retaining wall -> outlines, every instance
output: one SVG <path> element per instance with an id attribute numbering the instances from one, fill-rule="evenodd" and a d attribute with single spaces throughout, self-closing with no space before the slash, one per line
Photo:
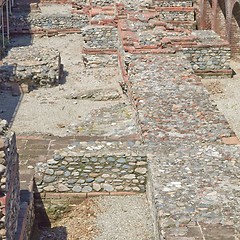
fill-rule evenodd
<path id="1" fill-rule="evenodd" d="M 230 62 L 231 52 L 229 43 L 219 37 L 216 33 L 212 31 L 208 31 L 204 30 L 205 31 L 193 31 L 191 35 L 196 37 L 195 43 L 191 45 L 187 46 L 187 44 L 182 46 L 182 50 L 185 55 L 190 62 L 193 69 L 196 73 L 218 72 L 220 73 L 231 74 Z"/>
<path id="2" fill-rule="evenodd" d="M 139 150 L 131 147 L 128 148 L 122 147 L 121 143 L 112 143 L 100 142 L 93 146 L 89 143 L 79 143 L 85 147 L 78 148 L 70 151 L 69 150 L 63 151 L 46 162 L 41 162 L 37 164 L 35 171 L 36 172 L 35 177 L 37 186 L 39 192 L 73 192 L 77 193 L 98 192 L 115 192 L 119 191 L 134 192 L 145 192 L 147 165 L 147 156 Z"/>
<path id="3" fill-rule="evenodd" d="M 118 47 L 118 35 L 117 28 L 109 26 L 105 27 L 101 26 L 91 26 L 84 28 L 82 33 L 84 42 L 84 49 L 117 49 Z"/>
<path id="4" fill-rule="evenodd" d="M 84 14 L 80 14 L 60 15 L 62 14 L 56 15 L 52 15 L 30 14 L 24 14 L 22 15 L 14 15 L 10 17 L 11 26 L 10 27 L 10 32 L 12 33 L 16 33 L 29 32 L 38 33 L 39 28 L 40 29 L 44 30 L 48 30 L 55 29 L 53 30 L 73 29 L 77 29 L 80 31 L 84 26 L 88 25 L 88 16 Z"/>
<path id="5" fill-rule="evenodd" d="M 203 70 L 207 71 L 218 70 L 225 70 L 230 69 L 230 56 L 231 54 L 230 47 L 226 46 L 220 46 L 216 47 L 212 46 L 199 46 L 201 47 L 197 47 L 183 48 L 183 51 L 186 57 L 190 60 L 193 70 Z"/>

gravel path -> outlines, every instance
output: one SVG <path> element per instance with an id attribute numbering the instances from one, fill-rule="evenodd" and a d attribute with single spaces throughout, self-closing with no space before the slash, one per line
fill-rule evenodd
<path id="1" fill-rule="evenodd" d="M 95 237 L 94 240 L 133 240 L 149 240 L 153 239 L 153 225 L 152 227 L 150 212 L 145 195 L 136 195 L 132 196 L 122 196 L 102 197 L 98 199 L 98 204 L 102 212 L 97 215 L 96 222 L 97 226 L 101 229 L 100 235 Z"/>

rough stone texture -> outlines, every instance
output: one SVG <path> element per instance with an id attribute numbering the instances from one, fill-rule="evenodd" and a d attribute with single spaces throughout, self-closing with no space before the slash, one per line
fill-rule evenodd
<path id="1" fill-rule="evenodd" d="M 146 140 L 152 142 L 170 139 L 175 142 L 177 138 L 182 141 L 220 142 L 222 136 L 231 136 L 232 132 L 225 118 L 220 114 L 218 109 L 209 100 L 207 90 L 201 85 L 201 79 L 193 74 L 190 63 L 181 55 L 168 56 L 164 55 L 158 56 L 147 55 L 143 56 L 133 56 L 133 61 L 129 63 L 129 80 L 132 86 L 133 98 L 136 99 L 135 103 L 137 107 L 140 124 Z M 152 103 L 158 103 L 158 107 L 152 107 Z"/>
<path id="2" fill-rule="evenodd" d="M 149 174 L 152 187 L 155 205 L 155 211 L 158 227 L 161 232 L 159 235 L 168 239 L 172 236 L 179 237 L 201 237 L 201 228 L 208 227 L 204 235 L 210 234 L 209 238 L 214 240 L 214 235 L 209 233 L 209 228 L 215 229 L 216 225 L 221 226 L 218 233 L 224 240 L 227 235 L 231 240 L 236 233 L 235 230 L 239 231 L 239 224 L 240 210 L 238 206 L 239 184 L 235 177 L 239 170 L 239 165 L 238 160 L 240 156 L 239 147 L 232 146 L 206 145 L 189 144 L 174 146 L 172 145 L 160 146 L 158 155 L 150 160 L 150 165 Z M 195 234 L 191 233 L 192 228 L 198 229 Z"/>
<path id="3" fill-rule="evenodd" d="M 170 11 L 164 10 L 159 13 L 160 20 L 167 21 L 194 21 L 194 12 L 192 11 Z"/>
<path id="4" fill-rule="evenodd" d="M 35 171 L 39 191 L 68 192 L 81 192 L 104 191 L 108 192 L 117 191 L 132 191 L 143 192 L 145 191 L 147 167 L 147 159 L 145 154 L 141 150 L 139 144 L 132 142 L 121 143 L 113 142 L 98 142 L 92 143 L 82 142 L 65 149 L 61 150 L 51 159 L 44 163 L 44 162 L 37 163 Z"/>
<path id="5" fill-rule="evenodd" d="M 0 172 L 1 179 L 0 186 L 0 203 L 1 207 L 0 218 L 0 229 L 1 239 L 15 240 L 15 236 L 17 229 L 18 216 L 20 208 L 20 196 L 19 173 L 19 163 L 18 156 L 16 148 L 16 138 L 14 133 L 8 133 L 0 136 L 0 158 L 1 162 L 0 167 L 1 171 Z"/>
<path id="6" fill-rule="evenodd" d="M 149 181 L 148 193 L 152 203 L 152 208 L 155 218 L 156 239 L 205 239 L 213 239 L 217 236 L 228 236 L 231 240 L 239 236 L 239 221 L 238 196 L 239 183 L 235 176 L 238 171 L 239 146 L 220 145 L 224 139 L 234 135 L 227 122 L 210 100 L 207 92 L 202 85 L 199 77 L 193 75 L 190 64 L 182 55 L 176 56 L 155 56 L 151 55 L 137 56 L 132 55 L 127 58 L 129 63 L 128 74 L 133 98 L 135 102 L 144 139 L 148 146 Z"/>
<path id="7" fill-rule="evenodd" d="M 114 67 L 118 66 L 118 56 L 115 54 L 83 54 L 83 61 L 85 65 L 86 68 L 93 68 L 98 67 L 96 68 L 103 67 Z"/>
<path id="8" fill-rule="evenodd" d="M 191 7 L 193 6 L 193 2 L 192 0 L 188 1 L 181 0 L 179 1 L 175 0 L 177 1 L 171 1 L 157 0 L 153 0 L 154 4 L 158 6 L 165 7 Z"/>
<path id="9" fill-rule="evenodd" d="M 0 76 L 5 82 L 8 78 L 11 81 L 16 81 L 30 85 L 35 86 L 50 86 L 58 84 L 60 75 L 60 61 L 61 63 L 59 52 L 53 49 L 42 48 L 38 48 L 30 46 L 23 47 L 13 48 L 8 52 L 8 56 L 3 59 L 3 64 L 0 68 L 1 73 Z"/>
<path id="10" fill-rule="evenodd" d="M 83 57 L 86 67 L 106 66 L 115 62 L 117 56 L 123 79 L 121 83 L 123 91 L 130 99 L 136 112 L 136 120 L 141 129 L 141 136 L 144 143 L 143 147 L 149 154 L 148 162 L 150 171 L 149 176 L 149 191 L 155 223 L 156 239 L 213 239 L 217 237 L 239 238 L 239 190 L 238 171 L 239 147 L 223 145 L 224 139 L 235 136 L 225 119 L 209 99 L 207 91 L 203 88 L 200 78 L 195 75 L 193 70 L 211 71 L 229 70 L 229 49 L 226 43 L 211 32 L 193 32 L 182 28 L 194 29 L 192 1 L 150 1 L 146 0 L 135 2 L 127 0 L 121 2 L 99 1 L 76 1 L 74 7 L 81 17 L 89 17 L 89 24 L 95 24 L 83 29 L 84 44 Z M 93 191 L 145 191 L 147 167 L 146 153 L 137 152 L 141 149 L 139 142 L 135 150 L 135 143 L 130 141 L 123 143 L 98 142 L 92 143 L 78 142 L 59 152 L 46 162 L 39 162 L 36 167 L 36 178 L 39 191 L 74 192 L 89 193 Z M 73 26 L 69 13 L 60 20 L 47 16 L 57 22 L 55 25 L 40 14 L 37 23 L 28 17 L 32 25 L 41 29 L 68 28 Z M 87 122 L 83 132 L 94 135 L 103 135 L 104 130 L 99 132 L 92 130 L 96 119 L 103 122 L 106 111 L 98 112 Z M 20 20 L 20 29 L 29 28 L 29 22 L 23 21 L 23 25 Z M 119 109 L 114 105 L 114 111 Z M 83 26 L 77 25 L 78 30 Z M 4 172 L 4 165 L 0 170 Z M 77 24 L 82 24 L 81 19 Z M 160 9 L 165 7 L 170 9 Z"/>
<path id="11" fill-rule="evenodd" d="M 113 49 L 117 49 L 118 47 L 118 38 L 117 29 L 114 27 L 108 27 L 102 26 L 98 27 L 94 26 L 89 26 L 85 28 L 84 27 L 82 34 L 84 38 L 84 48 L 87 49 L 109 49 L 107 50 Z"/>
<path id="12" fill-rule="evenodd" d="M 115 4 L 116 1 L 114 0 L 92 0 L 92 5 L 95 6 L 107 6 Z"/>
<path id="13" fill-rule="evenodd" d="M 194 30 L 193 35 L 197 36 L 198 40 L 201 44 L 199 47 L 194 46 L 192 47 L 185 48 L 184 46 L 183 49 L 182 49 L 185 55 L 191 62 L 192 67 L 195 71 L 198 70 L 206 71 L 217 70 L 230 70 L 230 59 L 231 53 L 230 49 L 229 44 L 226 43 L 226 46 L 222 45 L 223 41 L 221 40 L 219 36 L 212 31 L 208 31 L 204 30 L 206 31 L 195 31 Z"/>
<path id="14" fill-rule="evenodd" d="M 14 33 L 18 33 L 22 31 L 32 32 L 39 33 L 51 30 L 52 29 L 58 30 L 71 29 L 80 29 L 88 24 L 88 16 L 85 14 L 77 14 L 71 13 L 71 9 L 68 9 L 70 10 L 65 12 L 61 11 L 57 13 L 55 12 L 54 14 L 43 11 L 38 13 L 34 12 L 30 13 L 26 12 L 21 12 L 21 14 L 15 13 L 10 19 L 11 23 L 11 27 L 10 31 Z"/>

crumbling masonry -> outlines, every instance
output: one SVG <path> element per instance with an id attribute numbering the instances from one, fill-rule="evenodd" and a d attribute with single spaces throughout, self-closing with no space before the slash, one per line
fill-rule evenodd
<path id="1" fill-rule="evenodd" d="M 90 196 L 102 191 L 111 194 L 118 192 L 147 192 L 154 221 L 155 239 L 212 239 L 220 236 L 224 239 L 238 239 L 240 218 L 239 199 L 239 182 L 236 176 L 239 172 L 240 147 L 224 144 L 230 139 L 236 138 L 228 123 L 208 97 L 208 93 L 201 83 L 201 77 L 222 76 L 231 76 L 230 57 L 236 57 L 239 50 L 239 15 L 240 5 L 238 1 L 176 0 L 169 1 L 165 0 L 118 1 L 110 0 L 76 0 L 72 1 L 52 1 L 36 3 L 15 2 L 13 13 L 10 17 L 10 33 L 14 35 L 28 34 L 40 36 L 53 36 L 77 33 L 83 36 L 82 60 L 86 69 L 117 67 L 121 75 L 120 87 L 131 104 L 136 131 L 125 133 L 123 139 L 116 138 L 115 141 L 105 136 L 98 136 L 96 132 L 91 132 L 91 141 L 84 141 L 78 136 L 65 148 L 59 149 L 46 161 L 36 163 L 34 179 L 38 190 L 44 196 L 49 193 L 69 193 Z M 0 140 L 0 151 L 3 161 L 0 166 L 1 182 L 1 234 L 3 239 L 28 239 L 33 217 L 33 198 L 30 193 L 28 201 L 20 203 L 20 190 L 18 178 L 18 156 L 16 152 L 15 137 L 13 133 L 7 133 L 4 125 Z M 11 48 L 0 67 L 0 84 L 16 82 L 20 85 L 28 85 L 29 89 L 40 87 L 50 87 L 58 84 L 62 76 L 61 56 L 56 49 L 37 49 L 31 46 Z M 45 14 L 44 9 L 52 4 L 64 5 L 65 11 L 59 13 Z M 74 97 L 81 99 L 88 97 L 97 101 L 100 93 L 89 93 Z M 120 97 L 111 95 L 112 99 Z M 13 232 L 17 237 L 12 236 Z"/>

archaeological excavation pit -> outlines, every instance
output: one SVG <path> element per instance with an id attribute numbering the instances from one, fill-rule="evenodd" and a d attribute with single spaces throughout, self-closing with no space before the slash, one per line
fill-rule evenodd
<path id="1" fill-rule="evenodd" d="M 238 1 L 232 1 L 225 13 L 223 0 L 213 1 L 208 6 L 208 1 L 163 0 L 119 1 L 110 0 L 38 1 L 16 0 L 13 6 L 11 0 L 1 3 L 4 19 L 0 71 L 0 119 L 7 119 L 0 121 L 1 192 L 0 199 L 1 204 L 0 233 L 3 239 L 36 239 L 127 240 L 228 239 L 238 239 L 240 215 L 239 206 L 239 183 L 238 178 L 240 158 L 238 120 L 234 117 L 240 108 L 238 103 L 239 73 L 238 65 L 239 19 L 237 13 L 240 6 Z M 230 64 L 234 56 L 235 76 Z M 213 85 L 221 90 L 211 91 Z M 221 26 L 216 28 L 216 18 Z"/>

